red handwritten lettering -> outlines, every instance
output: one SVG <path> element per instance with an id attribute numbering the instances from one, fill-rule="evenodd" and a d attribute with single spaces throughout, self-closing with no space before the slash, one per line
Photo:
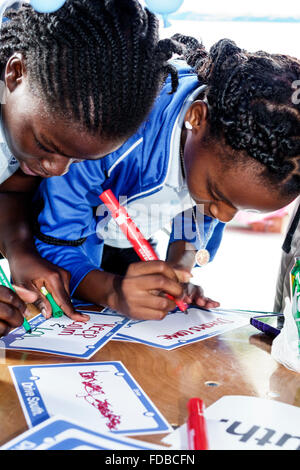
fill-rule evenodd
<path id="1" fill-rule="evenodd" d="M 101 400 L 94 395 L 100 394 L 104 395 L 105 393 L 102 388 L 97 382 L 97 376 L 96 378 L 97 371 L 92 371 L 90 372 L 82 372 L 78 374 L 85 380 L 81 383 L 84 387 L 86 394 L 78 398 L 83 398 L 91 405 L 96 408 L 103 417 L 107 419 L 106 426 L 111 430 L 116 430 L 118 425 L 121 423 L 121 416 L 117 415 L 111 411 L 111 406 L 107 399 Z"/>
<path id="2" fill-rule="evenodd" d="M 208 323 L 204 323 L 199 325 L 197 325 L 190 327 L 186 330 L 181 330 L 177 332 L 171 334 L 159 335 L 156 337 L 162 338 L 166 340 L 173 340 L 178 338 L 184 336 L 191 334 L 196 334 L 193 332 L 198 332 L 207 329 L 212 328 L 216 326 L 224 324 L 233 323 L 235 322 L 232 320 L 227 319 L 218 317 L 215 320 Z"/>
<path id="3" fill-rule="evenodd" d="M 113 328 L 116 324 L 94 324 L 87 329 L 84 330 L 84 324 L 81 323 L 77 324 L 75 322 L 65 327 L 65 329 L 58 334 L 61 335 L 67 335 L 82 336 L 85 338 L 94 338 L 98 336 L 101 331 L 104 331 L 105 327 Z"/>

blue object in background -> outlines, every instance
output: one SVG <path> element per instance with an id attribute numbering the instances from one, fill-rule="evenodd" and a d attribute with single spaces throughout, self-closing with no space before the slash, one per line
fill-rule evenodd
<path id="1" fill-rule="evenodd" d="M 168 27 L 172 24 L 168 21 L 168 15 L 176 11 L 180 8 L 183 3 L 184 0 L 145 0 L 145 2 L 150 11 L 154 13 L 162 15 L 164 23 L 164 27 Z"/>
<path id="2" fill-rule="evenodd" d="M 57 10 L 62 7 L 65 2 L 65 0 L 30 0 L 30 3 L 35 10 L 41 13 L 51 13 Z"/>

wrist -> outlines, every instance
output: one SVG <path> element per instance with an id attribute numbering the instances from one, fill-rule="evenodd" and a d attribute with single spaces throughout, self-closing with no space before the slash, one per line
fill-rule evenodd
<path id="1" fill-rule="evenodd" d="M 4 255 L 10 263 L 15 262 L 25 257 L 40 257 L 38 252 L 32 239 L 28 238 L 21 241 L 20 240 L 10 241 L 5 247 L 5 251 Z"/>
<path id="2" fill-rule="evenodd" d="M 178 240 L 180 241 L 173 242 L 169 247 L 167 255 L 167 262 L 173 267 L 179 268 L 188 272 L 194 267 L 195 263 L 195 256 L 196 250 L 193 244 L 190 243 L 183 240 Z"/>
<path id="3" fill-rule="evenodd" d="M 117 275 L 95 269 L 91 271 L 86 275 L 77 288 L 74 294 L 75 298 L 81 299 L 102 307 L 108 307 L 114 310 L 118 310 L 119 304 L 119 297 L 118 293 L 120 288 L 119 287 L 123 278 Z"/>
<path id="4" fill-rule="evenodd" d="M 122 276 L 113 274 L 111 278 L 108 281 L 107 293 L 106 300 L 106 306 L 114 310 L 118 311 L 120 308 L 120 294 L 123 277 Z"/>

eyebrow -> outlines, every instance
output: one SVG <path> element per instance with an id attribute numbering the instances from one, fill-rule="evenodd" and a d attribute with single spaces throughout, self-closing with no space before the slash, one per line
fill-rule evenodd
<path id="1" fill-rule="evenodd" d="M 61 151 L 54 143 L 50 141 L 42 134 L 40 134 L 40 141 L 41 139 L 43 144 L 44 143 L 49 147 L 55 151 L 57 153 L 67 158 L 72 159 L 76 159 L 76 157 L 68 155 Z"/>

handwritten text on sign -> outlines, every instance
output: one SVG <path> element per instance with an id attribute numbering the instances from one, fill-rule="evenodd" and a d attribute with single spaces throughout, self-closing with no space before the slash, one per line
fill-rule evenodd
<path id="1" fill-rule="evenodd" d="M 121 328 L 114 339 L 131 340 L 156 347 L 170 350 L 212 337 L 218 335 L 222 334 L 249 324 L 251 315 L 217 309 L 209 310 L 203 310 L 197 307 L 189 307 L 187 316 L 178 311 L 169 313 L 162 321 L 131 321 Z"/>
<path id="2" fill-rule="evenodd" d="M 183 330 L 180 330 L 172 334 L 158 335 L 156 336 L 167 340 L 171 340 L 179 338 L 185 336 L 189 335 L 193 335 L 197 332 L 212 328 L 216 326 L 221 325 L 232 323 L 234 323 L 233 321 L 222 318 L 218 318 L 215 320 L 207 323 L 203 323 L 199 325 L 192 326 L 187 329 Z"/>
<path id="3" fill-rule="evenodd" d="M 65 316 L 57 320 L 51 318 L 47 320 L 40 314 L 29 322 L 33 330 L 31 334 L 25 333 L 23 328 L 17 328 L 4 338 L 4 346 L 8 349 L 30 350 L 88 359 L 107 343 L 111 338 L 129 320 L 119 315 L 115 315 L 87 312 L 90 318 L 87 323 L 75 321 Z"/>

